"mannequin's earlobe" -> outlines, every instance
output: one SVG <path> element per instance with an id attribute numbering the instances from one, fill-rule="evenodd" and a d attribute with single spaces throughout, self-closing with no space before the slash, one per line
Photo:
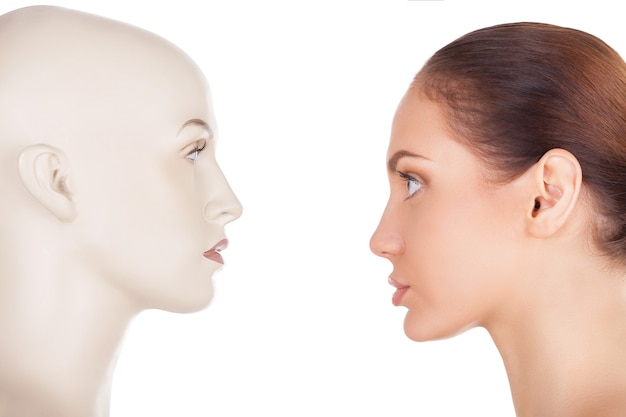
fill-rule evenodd
<path id="1" fill-rule="evenodd" d="M 45 207 L 63 222 L 70 222 L 76 217 L 76 209 L 69 183 L 69 168 L 65 155 L 60 149 L 44 144 L 30 145 L 22 151 L 19 158 L 18 167 L 20 177 L 27 190 Z"/>
<path id="2" fill-rule="evenodd" d="M 569 152 L 562 149 L 551 149 L 530 169 L 534 170 L 532 178 L 535 190 L 535 199 L 530 203 L 528 222 L 529 230 L 531 234 L 537 237 L 547 237 L 553 235 L 564 225 L 578 201 L 582 185 L 582 170 L 576 157 Z"/>

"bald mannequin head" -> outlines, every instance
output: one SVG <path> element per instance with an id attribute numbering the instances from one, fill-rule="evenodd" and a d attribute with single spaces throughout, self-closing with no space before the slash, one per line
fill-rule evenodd
<path id="1" fill-rule="evenodd" d="M 0 214 L 0 332 L 9 342 L 0 344 L 0 417 L 4 401 L 13 404 L 12 412 L 22 412 L 21 403 L 37 404 L 36 397 L 48 411 L 52 403 L 65 416 L 73 409 L 82 416 L 102 392 L 102 381 L 128 321 L 139 311 L 150 307 L 182 312 L 204 308 L 212 297 L 211 275 L 223 265 L 219 251 L 225 247 L 224 225 L 240 216 L 241 208 L 215 160 L 216 127 L 208 87 L 198 67 L 178 48 L 155 35 L 132 26 L 79 12 L 53 7 L 29 7 L 0 16 L 0 190 L 3 202 Z M 81 359 L 93 365 L 86 372 Z"/>

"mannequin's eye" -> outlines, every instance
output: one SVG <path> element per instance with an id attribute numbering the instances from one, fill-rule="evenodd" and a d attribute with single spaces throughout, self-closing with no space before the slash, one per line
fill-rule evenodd
<path id="1" fill-rule="evenodd" d="M 196 144 L 196 146 L 191 152 L 187 154 L 185 158 L 190 161 L 194 163 L 197 159 L 200 153 L 204 150 L 206 146 L 206 143 L 207 142 L 203 141 Z"/>

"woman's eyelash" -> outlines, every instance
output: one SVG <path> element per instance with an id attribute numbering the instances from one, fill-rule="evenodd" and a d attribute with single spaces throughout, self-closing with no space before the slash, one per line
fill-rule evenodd
<path id="1" fill-rule="evenodd" d="M 402 180 L 406 182 L 407 192 L 408 190 L 409 195 L 406 199 L 412 198 L 423 186 L 422 182 L 409 174 L 397 170 L 398 175 L 400 176 Z"/>
<path id="2" fill-rule="evenodd" d="M 188 154 L 187 153 L 186 159 L 187 159 L 192 162 L 196 161 L 201 151 L 204 150 L 206 146 L 206 142 L 202 142 L 202 144 L 198 144 L 195 149 Z"/>

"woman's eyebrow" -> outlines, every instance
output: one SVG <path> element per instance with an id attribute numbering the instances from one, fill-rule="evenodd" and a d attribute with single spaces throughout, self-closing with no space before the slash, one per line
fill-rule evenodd
<path id="1" fill-rule="evenodd" d="M 391 158 L 389 158 L 387 165 L 389 172 L 395 172 L 396 170 L 397 164 L 400 159 L 404 157 L 408 157 L 419 158 L 428 160 L 429 159 L 421 155 L 417 154 L 404 150 L 396 151 Z"/>
<path id="2" fill-rule="evenodd" d="M 195 125 L 207 130 L 207 131 L 209 135 L 209 140 L 214 138 L 214 134 L 213 131 L 208 124 L 204 121 L 200 119 L 191 119 L 187 121 L 186 121 L 181 127 L 178 132 L 178 134 L 189 125 Z"/>

